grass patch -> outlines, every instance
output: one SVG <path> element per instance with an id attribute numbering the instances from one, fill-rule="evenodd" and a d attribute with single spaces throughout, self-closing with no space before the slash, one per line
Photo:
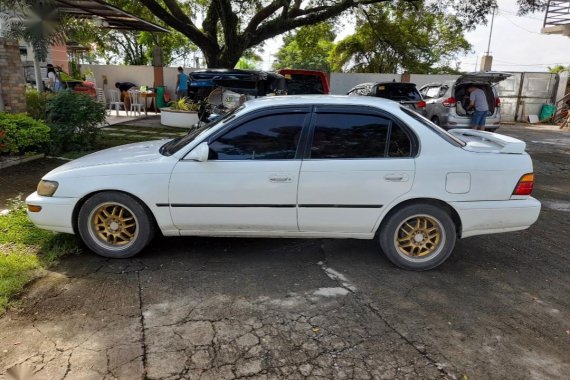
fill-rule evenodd
<path id="1" fill-rule="evenodd" d="M 4 312 L 10 300 L 22 291 L 23 287 L 36 275 L 38 269 L 45 269 L 55 264 L 63 255 L 79 252 L 78 240 L 75 236 L 66 234 L 56 234 L 52 232 L 36 228 L 29 220 L 27 216 L 24 203 L 19 201 L 14 201 L 9 214 L 0 216 L 0 315 Z"/>

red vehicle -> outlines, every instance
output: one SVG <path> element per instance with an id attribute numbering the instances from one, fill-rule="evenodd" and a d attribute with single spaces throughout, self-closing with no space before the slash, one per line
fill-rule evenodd
<path id="1" fill-rule="evenodd" d="M 287 95 L 312 94 L 330 94 L 330 89 L 327 77 L 324 72 L 312 70 L 288 69 L 279 69 L 277 72 L 285 77 L 287 84 Z"/>

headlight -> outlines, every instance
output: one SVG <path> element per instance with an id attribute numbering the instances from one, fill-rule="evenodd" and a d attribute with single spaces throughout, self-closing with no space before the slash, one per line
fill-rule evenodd
<path id="1" fill-rule="evenodd" d="M 37 191 L 38 195 L 43 196 L 50 197 L 54 194 L 58 187 L 58 182 L 53 181 L 41 180 L 38 185 L 37 187 Z"/>

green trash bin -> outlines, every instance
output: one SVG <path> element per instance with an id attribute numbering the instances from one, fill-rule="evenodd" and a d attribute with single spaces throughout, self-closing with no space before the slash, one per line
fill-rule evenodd
<path id="1" fill-rule="evenodd" d="M 157 86 L 156 90 L 157 98 L 157 105 L 159 109 L 167 106 L 164 100 L 164 96 L 166 89 L 166 87 L 164 86 Z"/>
<path id="2" fill-rule="evenodd" d="M 543 104 L 539 117 L 539 120 L 542 121 L 550 119 L 554 114 L 556 110 L 556 109 L 555 105 L 551 104 Z"/>

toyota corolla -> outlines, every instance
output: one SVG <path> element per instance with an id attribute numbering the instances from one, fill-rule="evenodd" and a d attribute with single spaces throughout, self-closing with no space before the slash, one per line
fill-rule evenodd
<path id="1" fill-rule="evenodd" d="M 174 140 L 132 144 L 101 151 L 70 162 L 46 174 L 35 192 L 26 199 L 29 217 L 40 228 L 79 235 L 88 248 L 99 255 L 115 258 L 126 258 L 141 252 L 158 232 L 165 236 L 221 236 L 377 239 L 382 252 L 395 264 L 408 270 L 428 270 L 441 264 L 450 256 L 457 238 L 526 229 L 537 220 L 541 204 L 531 196 L 534 180 L 532 162 L 523 141 L 494 133 L 462 129 L 446 132 L 414 112 L 395 102 L 371 97 L 323 96 L 290 96 L 265 98 L 250 101 L 226 116 Z"/>

